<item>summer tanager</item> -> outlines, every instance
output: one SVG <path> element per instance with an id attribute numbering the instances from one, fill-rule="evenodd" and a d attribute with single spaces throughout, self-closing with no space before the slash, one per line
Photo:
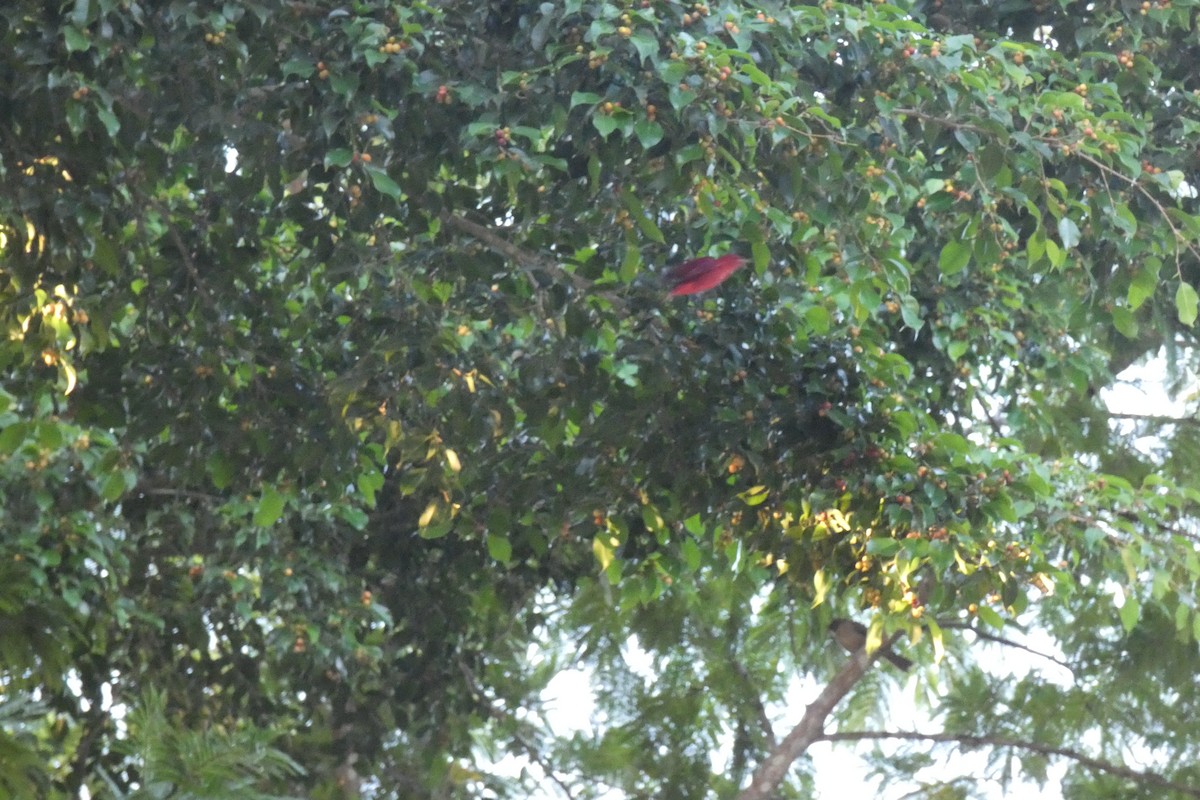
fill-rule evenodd
<path id="1" fill-rule="evenodd" d="M 716 258 L 703 257 L 685 262 L 669 270 L 666 279 L 672 283 L 669 296 L 679 296 L 700 293 L 715 287 L 724 281 L 734 272 L 747 263 L 745 258 L 739 255 L 730 253 Z"/>

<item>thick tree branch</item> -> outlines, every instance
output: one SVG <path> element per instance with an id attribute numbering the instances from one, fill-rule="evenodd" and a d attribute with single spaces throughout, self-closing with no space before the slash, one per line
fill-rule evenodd
<path id="1" fill-rule="evenodd" d="M 818 737 L 826 741 L 894 740 L 941 743 L 955 743 L 970 747 L 1004 747 L 1018 749 L 1046 756 L 1057 756 L 1072 760 L 1090 769 L 1128 779 L 1144 785 L 1167 789 L 1189 797 L 1200 798 L 1200 787 L 1188 786 L 1172 781 L 1157 773 L 1138 771 L 1122 765 L 1097 759 L 1072 749 L 1005 737 L 947 733 L 927 733 L 907 731 L 888 732 L 868 731 L 843 731 Z"/>
<path id="2" fill-rule="evenodd" d="M 840 701 L 863 676 L 870 665 L 899 638 L 899 633 L 889 638 L 884 645 L 869 655 L 861 649 L 851 657 L 812 703 L 807 706 L 803 718 L 778 746 L 771 751 L 758 767 L 749 785 L 738 795 L 737 800 L 768 800 L 783 780 L 792 764 L 813 743 L 823 738 L 824 721 Z"/>

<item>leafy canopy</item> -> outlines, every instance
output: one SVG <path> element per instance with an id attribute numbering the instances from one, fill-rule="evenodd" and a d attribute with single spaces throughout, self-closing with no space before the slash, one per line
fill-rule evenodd
<path id="1" fill-rule="evenodd" d="M 791 765 L 772 727 L 798 723 L 783 701 L 797 674 L 824 679 L 837 659 L 823 633 L 833 615 L 859 617 L 918 661 L 917 695 L 938 736 L 909 732 L 912 754 L 879 760 L 881 776 L 901 784 L 929 761 L 931 741 L 990 747 L 988 773 L 917 788 L 926 796 L 978 796 L 995 780 L 1047 781 L 1051 759 L 1066 759 L 1065 796 L 1196 796 L 1197 730 L 1197 428 L 1189 418 L 1111 411 L 1104 398 L 1130 364 L 1165 363 L 1180 395 L 1192 380 L 1200 248 L 1196 0 L 766 4 L 642 2 L 328 3 L 82 0 L 73 4 L 7 3 L 0 17 L 0 511 L 1 783 L 13 796 L 236 791 L 319 797 L 526 796 L 533 785 L 572 796 L 766 796 L 769 764 Z M 557 735 L 543 719 L 545 685 L 567 666 L 586 665 L 601 690 L 595 734 Z M 733 251 L 753 265 L 704 295 L 667 299 L 659 277 L 669 264 Z M 885 668 L 872 669 L 836 714 L 843 739 L 888 733 Z M 996 664 L 1029 640 L 1050 654 L 1015 676 Z M 648 655 L 655 679 L 647 683 L 625 658 L 632 640 Z M 779 797 L 808 796 L 807 764 L 782 783 Z M 516 777 L 491 767 L 508 752 L 528 767 Z"/>

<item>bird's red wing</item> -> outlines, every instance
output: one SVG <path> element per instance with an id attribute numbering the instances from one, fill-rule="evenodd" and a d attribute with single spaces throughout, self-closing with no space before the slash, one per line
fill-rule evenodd
<path id="1" fill-rule="evenodd" d="M 710 257 L 701 257 L 680 264 L 670 269 L 667 274 L 667 279 L 674 283 L 692 280 L 717 265 L 717 259 Z"/>
<path id="2" fill-rule="evenodd" d="M 679 296 L 699 293 L 715 287 L 724 281 L 734 272 L 746 263 L 745 259 L 735 254 L 729 254 L 716 258 L 703 258 L 687 262 L 672 270 L 669 277 L 676 283 L 669 292 L 670 296 Z M 677 273 L 683 277 L 676 277 Z"/>

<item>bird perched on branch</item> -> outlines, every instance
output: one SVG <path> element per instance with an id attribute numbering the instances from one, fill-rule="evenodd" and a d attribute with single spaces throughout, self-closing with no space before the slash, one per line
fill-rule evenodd
<path id="1" fill-rule="evenodd" d="M 828 629 L 837 643 L 849 652 L 854 653 L 866 646 L 867 628 L 858 622 L 846 619 L 838 618 L 831 622 Z M 912 661 L 893 652 L 889 646 L 881 650 L 881 656 L 898 668 L 904 671 L 909 670 L 913 665 Z"/>
<path id="2" fill-rule="evenodd" d="M 668 295 L 677 296 L 696 294 L 714 288 L 747 263 L 745 257 L 731 253 L 716 258 L 702 257 L 685 262 L 670 269 L 665 277 L 673 285 Z"/>

